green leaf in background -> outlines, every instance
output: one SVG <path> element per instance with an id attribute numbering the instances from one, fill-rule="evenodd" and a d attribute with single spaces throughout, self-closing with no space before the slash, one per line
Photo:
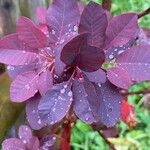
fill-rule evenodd
<path id="1" fill-rule="evenodd" d="M 102 138 L 99 134 L 98 132 L 93 131 L 91 127 L 88 125 L 84 123 L 79 120 L 78 120 L 75 126 L 72 130 L 71 141 L 72 150 L 109 150 L 108 144 L 107 146 L 106 144 Z"/>
<path id="2" fill-rule="evenodd" d="M 23 105 L 21 104 L 16 104 L 11 102 L 9 98 L 9 87 L 11 82 L 7 74 L 4 73 L 4 74 L 0 76 L 0 144 L 3 141 L 4 137 L 9 129 L 15 122 L 19 116 L 23 108 Z"/>

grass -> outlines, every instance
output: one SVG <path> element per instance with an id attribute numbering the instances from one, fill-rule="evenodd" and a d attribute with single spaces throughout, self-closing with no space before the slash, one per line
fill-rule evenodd
<path id="1" fill-rule="evenodd" d="M 144 107 L 143 106 L 143 99 L 140 99 L 144 96 L 142 95 L 133 95 L 128 97 L 130 103 L 132 103 L 135 107 L 138 123 L 135 129 L 130 130 L 127 125 L 120 121 L 117 125 L 120 133 L 119 137 L 117 138 L 110 139 L 117 149 L 118 150 L 150 150 L 150 110 Z M 74 150 L 109 150 L 109 147 L 99 135 L 99 134 L 91 129 L 89 125 L 87 125 L 79 120 L 75 126 L 72 130 L 71 145 L 71 149 Z M 113 15 L 118 15 L 125 12 L 137 12 L 137 13 L 141 12 L 149 7 L 150 7 L 150 0 L 112 0 L 112 7 L 111 11 Z M 139 21 L 141 27 L 145 27 L 150 28 L 150 15 L 148 15 L 144 17 Z M 140 84 L 136 85 L 131 88 L 132 91 L 136 91 L 148 88 L 150 88 L 150 84 L 145 82 Z M 96 2 L 101 4 L 101 0 L 93 0 Z M 86 3 L 90 2 L 88 1 L 90 0 L 82 0 Z"/>

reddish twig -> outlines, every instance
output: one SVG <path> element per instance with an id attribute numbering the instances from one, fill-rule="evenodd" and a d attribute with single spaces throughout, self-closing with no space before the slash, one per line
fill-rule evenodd
<path id="1" fill-rule="evenodd" d="M 150 14 L 150 8 L 149 8 L 144 11 L 138 14 L 138 18 L 140 18 L 146 15 Z"/>
<path id="2" fill-rule="evenodd" d="M 111 6 L 112 0 L 103 0 L 102 3 L 102 7 L 107 10 L 110 11 L 111 10 Z"/>
<path id="3" fill-rule="evenodd" d="M 71 124 L 69 123 L 65 125 L 64 130 L 62 136 L 60 147 L 61 150 L 70 150 L 70 144 L 71 130 Z"/>

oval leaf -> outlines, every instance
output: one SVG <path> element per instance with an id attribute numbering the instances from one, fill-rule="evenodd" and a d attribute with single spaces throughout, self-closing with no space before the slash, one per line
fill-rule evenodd
<path id="1" fill-rule="evenodd" d="M 119 16 L 113 17 L 110 22 L 107 28 L 106 33 L 107 38 L 106 39 L 105 45 L 105 49 L 116 47 L 126 44 L 130 39 L 137 37 L 138 31 L 139 31 L 138 24 L 138 19 L 137 14 L 133 13 L 129 13 L 127 14 L 123 14 Z"/>
<path id="2" fill-rule="evenodd" d="M 77 26 L 79 23 L 80 15 L 78 7 L 77 2 L 76 0 L 54 0 L 52 4 L 50 6 L 48 10 L 47 21 L 47 23 L 51 32 L 50 31 L 50 36 L 53 40 L 54 43 L 58 42 L 60 44 L 64 43 L 66 36 L 68 39 L 70 35 L 71 36 L 77 33 Z"/>
<path id="3" fill-rule="evenodd" d="M 62 62 L 60 58 L 61 52 L 65 44 L 64 44 L 57 46 L 55 49 L 55 61 L 54 66 L 55 64 L 55 72 L 59 77 L 63 72 L 64 70 L 66 65 Z"/>
<path id="4" fill-rule="evenodd" d="M 74 105 L 74 109 L 75 113 L 79 119 L 80 119 L 85 122 L 90 124 L 94 122 L 96 122 L 95 117 L 92 111 L 91 107 L 87 98 L 88 98 L 86 92 L 85 93 L 85 88 L 83 84 L 84 83 L 82 83 L 76 78 L 73 82 L 73 89 L 72 87 L 73 93 Z"/>
<path id="5" fill-rule="evenodd" d="M 18 135 L 20 139 L 21 139 L 24 144 L 28 143 L 33 136 L 32 137 L 32 132 L 30 128 L 29 127 L 25 125 L 21 125 L 19 128 Z"/>
<path id="6" fill-rule="evenodd" d="M 71 87 L 68 84 L 67 86 L 67 82 L 65 82 L 54 86 L 51 90 L 50 89 L 42 99 L 39 104 L 39 107 L 38 107 L 42 120 L 44 120 L 50 125 L 54 124 L 64 118 L 67 113 L 69 110 L 73 100 L 72 95 Z"/>
<path id="7" fill-rule="evenodd" d="M 24 42 L 30 46 L 34 48 L 39 48 L 46 47 L 47 43 L 47 38 L 45 34 L 39 29 L 37 28 L 31 20 L 25 17 L 21 17 L 18 22 L 17 25 L 17 32 L 20 40 Z"/>
<path id="8" fill-rule="evenodd" d="M 40 140 L 41 150 L 50 149 L 51 149 L 51 147 L 55 144 L 56 140 L 56 137 L 52 135 L 48 135 L 44 137 Z"/>
<path id="9" fill-rule="evenodd" d="M 106 83 L 99 85 L 95 84 L 95 89 L 100 102 L 99 113 L 98 112 L 99 116 L 100 122 L 101 123 L 106 126 L 109 127 L 111 127 L 115 125 L 118 120 L 120 116 L 121 106 L 121 95 L 120 95 L 118 90 L 115 89 L 117 88 L 108 81 Z"/>
<path id="10" fill-rule="evenodd" d="M 26 111 L 27 119 L 29 123 L 32 128 L 33 129 L 38 130 L 45 126 L 46 125 L 44 121 L 43 121 L 39 115 L 38 108 L 38 107 L 41 97 L 36 95 L 37 96 L 33 96 L 35 97 L 29 99 L 26 104 Z"/>
<path id="11" fill-rule="evenodd" d="M 38 6 L 36 10 L 36 17 L 37 19 L 40 24 L 46 24 L 46 18 L 47 12 L 46 8 L 42 6 Z"/>
<path id="12" fill-rule="evenodd" d="M 121 70 L 125 70 L 127 72 L 126 75 L 127 76 L 128 74 L 128 79 L 129 77 L 132 81 L 141 82 L 146 80 L 150 80 L 150 50 L 150 46 L 146 45 L 148 46 L 144 45 L 146 46 L 142 46 L 134 47 L 119 55 L 116 60 L 117 66 L 117 68 Z M 121 79 L 125 78 L 123 73 Z"/>
<path id="13" fill-rule="evenodd" d="M 85 71 L 90 72 L 98 70 L 104 61 L 104 52 L 98 48 L 96 47 L 91 46 L 87 44 L 87 34 L 82 34 L 76 37 L 64 46 L 64 47 L 61 54 L 61 60 L 67 65 L 77 66 L 81 69 Z"/>
<path id="14" fill-rule="evenodd" d="M 41 95 L 45 95 L 45 94 L 48 90 L 52 88 L 53 84 L 53 78 L 52 73 L 48 70 L 44 71 L 46 72 L 41 73 L 40 77 L 39 75 L 38 84 L 38 88 Z"/>
<path id="15" fill-rule="evenodd" d="M 84 73 L 91 82 L 100 83 L 105 83 L 106 81 L 106 73 L 101 69 L 98 70 L 94 72 L 84 72 Z"/>
<path id="16" fill-rule="evenodd" d="M 107 60 L 111 60 L 115 58 L 117 58 L 117 56 L 129 49 L 136 43 L 137 38 L 132 38 L 134 39 L 128 40 L 130 41 L 125 44 L 121 46 L 108 49 L 109 50 L 105 51 L 105 55 Z"/>
<path id="17" fill-rule="evenodd" d="M 31 64 L 27 65 L 23 65 L 15 66 L 8 65 L 7 67 L 7 71 L 9 75 L 12 79 L 14 79 L 20 74 L 30 71 L 34 71 L 39 67 L 35 64 Z"/>
<path id="18" fill-rule="evenodd" d="M 90 2 L 85 8 L 81 16 L 81 18 L 79 26 L 79 33 L 83 33 L 86 32 L 90 33 L 88 37 L 88 43 L 92 46 L 98 47 L 102 48 L 104 43 L 105 37 L 105 33 L 107 25 L 107 17 L 105 11 L 101 6 L 94 2 Z"/>
<path id="19" fill-rule="evenodd" d="M 33 97 L 38 90 L 37 87 L 37 83 L 38 75 L 34 72 L 26 72 L 26 73 L 19 75 L 18 75 L 11 85 L 10 90 L 10 96 L 12 101 L 15 102 L 21 102 L 25 101 L 31 97 Z"/>
<path id="20" fill-rule="evenodd" d="M 2 149 L 5 150 L 26 150 L 26 149 L 22 141 L 16 138 L 12 138 L 5 140 L 2 144 Z"/>
<path id="21" fill-rule="evenodd" d="M 39 150 L 40 144 L 40 143 L 38 138 L 33 136 L 30 140 L 26 145 L 26 146 L 28 150 Z"/>
<path id="22" fill-rule="evenodd" d="M 116 86 L 120 88 L 127 89 L 128 89 L 131 84 L 132 84 L 132 80 L 131 80 L 130 76 L 129 76 L 127 71 L 121 68 L 116 68 L 118 67 L 110 69 L 107 71 L 107 76 L 110 82 Z"/>
<path id="23" fill-rule="evenodd" d="M 4 37 L 0 40 L 0 48 L 3 49 L 1 48 L 5 49 L 9 49 L 20 50 L 30 51 L 34 51 L 34 50 L 18 39 L 18 34 L 17 33 L 13 33 L 13 34 L 8 35 Z"/>
<path id="24" fill-rule="evenodd" d="M 31 52 L 27 52 L 23 50 L 22 51 L 18 50 L 4 49 L 0 49 L 0 62 L 5 64 L 12 65 L 27 65 L 36 61 L 37 59 L 37 54 Z"/>

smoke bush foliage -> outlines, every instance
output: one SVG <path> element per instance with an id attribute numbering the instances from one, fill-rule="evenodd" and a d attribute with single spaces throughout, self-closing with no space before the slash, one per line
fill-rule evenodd
<path id="1" fill-rule="evenodd" d="M 33 130 L 38 130 L 47 126 L 51 128 L 55 125 L 59 125 L 66 120 L 72 121 L 72 116 L 78 118 L 87 123 L 96 125 L 102 127 L 113 127 L 120 117 L 121 105 L 121 96 L 119 92 L 120 89 L 128 89 L 132 84 L 150 79 L 150 46 L 146 43 L 137 42 L 140 31 L 138 24 L 138 17 L 136 13 L 128 13 L 113 17 L 108 11 L 103 9 L 101 5 L 91 2 L 85 6 L 75 0 L 54 0 L 47 10 L 41 7 L 37 8 L 37 14 L 38 24 L 34 24 L 31 20 L 25 17 L 21 17 L 17 22 L 16 33 L 6 36 L 0 40 L 0 62 L 6 64 L 8 72 L 13 81 L 10 88 L 10 95 L 12 102 L 20 103 L 25 101 L 26 105 L 26 113 L 29 124 Z M 23 142 L 18 139 L 16 140 L 21 149 L 27 149 Z M 8 145 L 4 140 L 5 150 L 9 149 L 6 145 L 10 146 L 15 140 L 8 141 Z"/>

